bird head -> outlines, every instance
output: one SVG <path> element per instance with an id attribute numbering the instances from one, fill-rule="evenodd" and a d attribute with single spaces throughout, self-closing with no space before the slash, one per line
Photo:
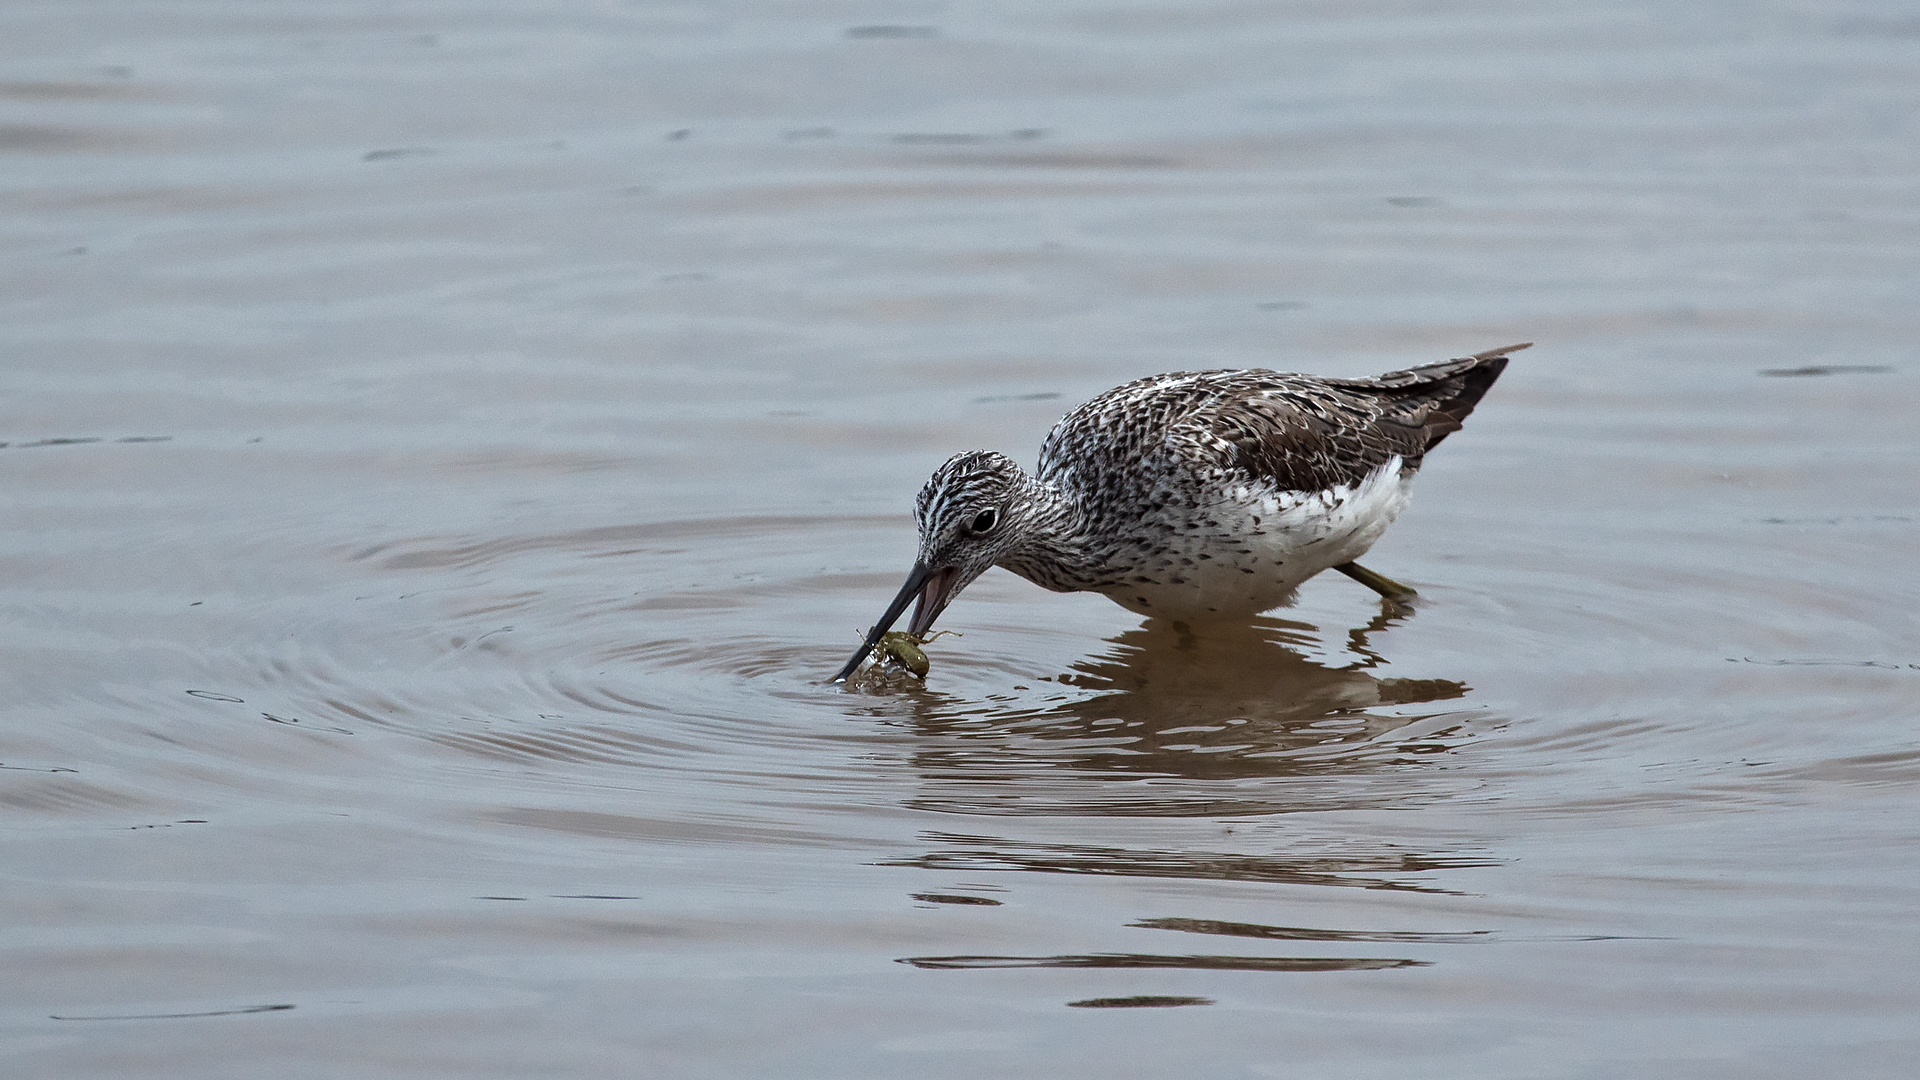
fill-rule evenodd
<path id="1" fill-rule="evenodd" d="M 917 601 L 908 629 L 916 638 L 926 633 L 948 604 L 967 586 L 1019 544 L 1032 503 L 1025 490 L 1031 482 L 1020 466 L 1000 453 L 975 451 L 957 455 L 936 469 L 916 499 L 916 518 L 919 530 L 918 559 L 901 590 L 870 633 L 866 642 L 833 681 L 845 681 L 911 602 Z"/>

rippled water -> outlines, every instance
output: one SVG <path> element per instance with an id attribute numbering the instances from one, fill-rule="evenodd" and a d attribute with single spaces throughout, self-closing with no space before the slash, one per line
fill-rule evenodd
<path id="1" fill-rule="evenodd" d="M 1919 441 L 1913 344 L 1920 329 L 1920 21 L 1899 4 L 1109 4 L 472 2 L 159 4 L 13 3 L 3 18 L 5 394 L 0 395 L 0 736 L 1 1072 L 15 1077 L 640 1076 L 1908 1077 L 1920 1063 L 1920 813 Z M 1366 562 L 1422 590 L 1407 612 L 1336 576 L 1248 628 L 1190 633 L 992 572 L 947 613 L 927 684 L 824 685 L 907 571 L 913 491 L 954 450 L 993 446 L 1029 460 L 1055 417 L 1105 387 L 1158 370 L 1239 365 L 1357 375 L 1536 340 L 1423 473 L 1412 508 Z"/>

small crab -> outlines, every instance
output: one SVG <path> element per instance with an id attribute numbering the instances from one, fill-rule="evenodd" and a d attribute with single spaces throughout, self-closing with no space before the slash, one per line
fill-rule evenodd
<path id="1" fill-rule="evenodd" d="M 888 664 L 902 668 L 924 682 L 930 670 L 930 660 L 921 647 L 943 635 L 956 633 L 942 630 L 923 636 L 913 634 L 907 631 L 891 631 L 884 634 L 873 648 L 871 654 L 877 664 Z"/>

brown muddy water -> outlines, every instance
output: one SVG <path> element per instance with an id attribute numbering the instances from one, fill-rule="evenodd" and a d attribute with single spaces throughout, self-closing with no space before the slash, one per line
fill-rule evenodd
<path id="1" fill-rule="evenodd" d="M 1898 3 L 1026 3 L 298 2 L 248 4 L 21 1 L 4 8 L 4 392 L 1 396 L 0 1074 L 28 1078 L 483 1077 L 1908 1077 L 1920 1069 L 1920 436 L 1920 19 Z M 926 686 L 825 686 L 912 560 L 911 496 L 946 455 L 991 446 L 1030 460 L 1055 417 L 1101 389 L 1153 371 L 1226 365 L 1365 374 L 1534 339 L 1424 473 L 1411 508 L 1366 563 L 1422 590 L 1410 614 L 1333 575 L 1246 630 L 1188 634 L 994 571 L 949 611 Z"/>

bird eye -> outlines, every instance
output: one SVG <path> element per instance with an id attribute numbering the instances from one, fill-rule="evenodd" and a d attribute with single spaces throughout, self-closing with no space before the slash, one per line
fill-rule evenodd
<path id="1" fill-rule="evenodd" d="M 984 534 L 992 531 L 998 523 L 998 509 L 989 508 L 979 513 L 973 520 L 970 527 L 972 532 L 977 535 Z"/>

